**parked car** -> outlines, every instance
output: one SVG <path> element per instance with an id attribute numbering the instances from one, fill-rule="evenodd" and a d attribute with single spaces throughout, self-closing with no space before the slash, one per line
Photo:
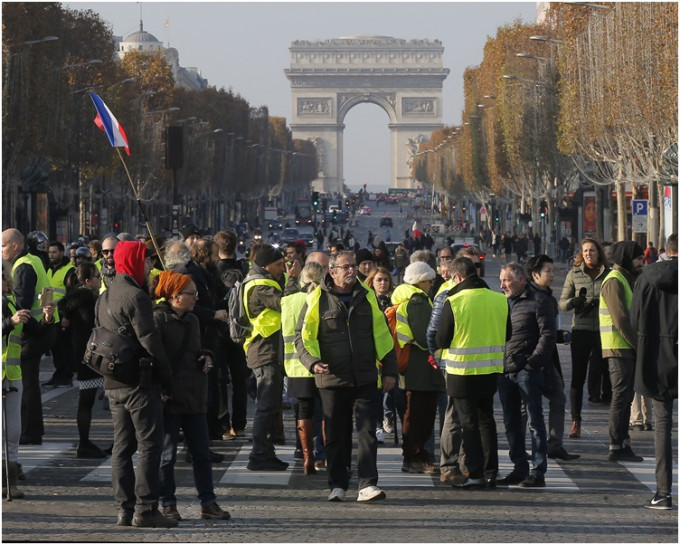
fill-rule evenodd
<path id="1" fill-rule="evenodd" d="M 360 215 L 371 215 L 372 210 L 371 209 L 370 207 L 366 206 L 365 206 L 361 208 L 359 212 Z"/>
<path id="2" fill-rule="evenodd" d="M 393 227 L 393 221 L 391 217 L 387 216 L 380 218 L 380 227 Z"/>
<path id="3" fill-rule="evenodd" d="M 472 247 L 476 248 L 480 259 L 481 266 L 479 270 L 479 276 L 482 277 L 485 275 L 485 254 L 477 244 L 467 243 L 455 243 L 451 245 L 454 258 L 457 254 L 462 248 Z"/>

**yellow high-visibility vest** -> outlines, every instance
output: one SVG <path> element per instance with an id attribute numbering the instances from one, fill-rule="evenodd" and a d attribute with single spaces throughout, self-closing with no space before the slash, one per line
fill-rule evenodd
<path id="1" fill-rule="evenodd" d="M 13 381 L 21 380 L 22 374 L 20 365 L 21 351 L 21 340 L 23 325 L 24 324 L 20 323 L 14 327 L 7 337 L 2 336 L 2 379 L 7 379 Z M 14 315 L 17 311 L 13 299 L 10 295 L 8 299 L 10 315 Z"/>
<path id="2" fill-rule="evenodd" d="M 421 294 L 425 296 L 431 308 L 432 303 L 426 293 L 422 290 L 415 286 L 406 283 L 399 286 L 399 290 L 395 292 L 392 297 L 392 303 L 398 305 L 396 313 L 396 337 L 401 349 L 407 344 L 412 344 L 426 351 L 428 349 L 419 345 L 415 340 L 414 335 L 408 321 L 408 304 L 411 298 L 417 294 Z"/>
<path id="3" fill-rule="evenodd" d="M 377 362 L 381 361 L 394 347 L 392 335 L 387 324 L 385 316 L 378 306 L 377 298 L 374 291 L 368 287 L 359 280 L 357 280 L 367 292 L 366 297 L 371 307 L 372 315 L 373 335 Z M 301 333 L 304 345 L 308 352 L 316 358 L 320 358 L 320 349 L 318 341 L 318 329 L 320 324 L 319 307 L 321 292 L 321 287 L 319 286 L 308 295 L 306 300 L 307 308 Z"/>
<path id="4" fill-rule="evenodd" d="M 281 327 L 284 346 L 284 365 L 287 377 L 308 378 L 315 376 L 308 371 L 300 361 L 295 345 L 295 331 L 299 315 L 304 305 L 307 296 L 306 292 L 299 292 L 283 297 L 281 301 Z"/>
<path id="5" fill-rule="evenodd" d="M 43 317 L 42 306 L 39 296 L 44 288 L 50 285 L 45 269 L 42 262 L 38 256 L 28 253 L 15 261 L 12 268 L 12 274 L 20 266 L 26 264 L 30 265 L 33 268 L 37 278 L 32 306 L 31 307 L 31 316 L 38 321 L 41 321 Z"/>
<path id="6" fill-rule="evenodd" d="M 247 282 L 244 289 L 243 295 L 244 299 L 243 304 L 248 318 L 253 327 L 251 334 L 245 341 L 243 347 L 246 354 L 250 344 L 258 335 L 264 338 L 268 337 L 281 330 L 281 312 L 273 309 L 266 308 L 254 318 L 250 316 L 247 303 L 250 291 L 257 285 L 264 285 L 271 286 L 282 292 L 280 285 L 274 279 L 255 279 Z"/>
<path id="7" fill-rule="evenodd" d="M 50 268 L 47 272 L 48 281 L 54 289 L 53 294 L 53 299 L 55 306 L 54 318 L 56 323 L 60 320 L 58 310 L 56 307 L 58 301 L 62 299 L 66 294 L 65 280 L 66 276 L 70 270 L 75 269 L 75 267 L 70 262 L 62 267 L 55 272 Z"/>
<path id="8" fill-rule="evenodd" d="M 605 283 L 613 279 L 619 281 L 624 288 L 626 309 L 630 310 L 632 303 L 633 292 L 625 276 L 618 270 L 612 269 L 604 279 L 602 283 L 599 302 L 599 318 L 601 345 L 603 350 L 610 350 L 633 349 L 625 340 L 614 325 L 612 318 L 602 293 Z"/>
<path id="9" fill-rule="evenodd" d="M 450 346 L 442 352 L 442 361 L 446 366 L 446 373 L 454 375 L 485 375 L 503 372 L 503 365 L 508 312 L 508 304 L 505 296 L 489 289 L 466 289 L 447 298 L 451 305 L 455 322 L 454 336 Z"/>

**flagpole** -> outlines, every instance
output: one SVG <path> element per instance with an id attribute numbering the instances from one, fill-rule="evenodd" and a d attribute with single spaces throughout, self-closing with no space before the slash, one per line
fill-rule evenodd
<path id="1" fill-rule="evenodd" d="M 150 236 L 157 255 L 163 269 L 167 270 L 164 263 L 156 238 L 153 233 L 151 226 L 137 192 L 124 159 L 120 151 L 120 147 L 115 147 L 116 150 L 123 165 L 130 184 L 139 209 L 145 223 L 148 232 Z"/>

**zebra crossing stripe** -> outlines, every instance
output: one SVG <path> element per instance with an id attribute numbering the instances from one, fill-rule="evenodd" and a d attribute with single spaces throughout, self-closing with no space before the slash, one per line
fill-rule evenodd
<path id="1" fill-rule="evenodd" d="M 633 462 L 619 461 L 618 463 L 626 468 L 635 478 L 652 492 L 656 492 L 657 488 L 655 474 L 656 463 L 654 457 L 645 457 L 643 462 Z M 672 490 L 678 490 L 678 476 L 677 471 L 673 471 L 673 481 Z"/>
<path id="2" fill-rule="evenodd" d="M 40 445 L 20 445 L 18 460 L 21 464 L 23 472 L 27 473 L 36 467 L 48 465 L 53 459 L 60 455 L 65 451 L 72 448 L 72 443 L 66 442 L 44 442 Z"/>
<path id="3" fill-rule="evenodd" d="M 277 485 L 284 486 L 288 485 L 295 464 L 294 453 L 295 448 L 292 446 L 276 446 L 276 456 L 281 460 L 289 463 L 289 468 L 284 471 L 251 471 L 246 468 L 249 460 L 249 454 L 252 448 L 249 444 L 241 448 L 237 456 L 231 464 L 220 480 L 218 484 L 237 485 L 251 485 L 255 486 L 262 485 Z"/>

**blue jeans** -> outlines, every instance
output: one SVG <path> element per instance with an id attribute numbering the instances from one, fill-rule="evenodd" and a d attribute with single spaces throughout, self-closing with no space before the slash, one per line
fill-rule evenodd
<path id="1" fill-rule="evenodd" d="M 253 420 L 253 447 L 249 457 L 251 461 L 263 461 L 273 459 L 275 455 L 275 450 L 271 435 L 277 415 L 281 409 L 283 382 L 283 375 L 281 366 L 277 364 L 267 364 L 253 370 L 257 385 L 256 408 Z"/>
<path id="2" fill-rule="evenodd" d="M 501 373 L 498 378 L 498 391 L 503 409 L 503 415 L 507 438 L 510 448 L 509 454 L 514 466 L 514 471 L 524 476 L 530 473 L 538 477 L 543 477 L 547 469 L 547 437 L 542 408 L 542 376 L 540 371 L 524 369 L 518 372 L 507 375 Z M 532 445 L 532 466 L 530 472 L 526 455 L 521 410 L 523 402 L 528 414 Z"/>
<path id="3" fill-rule="evenodd" d="M 175 495 L 176 487 L 174 471 L 176 460 L 180 426 L 184 433 L 185 440 L 192 458 L 194 481 L 202 507 L 215 503 L 215 498 L 212 471 L 212 464 L 209 449 L 209 438 L 206 414 L 193 414 L 175 415 L 166 413 L 164 415 L 164 442 L 160 467 L 160 499 L 163 506 L 176 505 L 177 501 Z"/>
<path id="4" fill-rule="evenodd" d="M 112 484 L 115 501 L 119 510 L 134 510 L 139 514 L 157 509 L 160 488 L 159 473 L 161 451 L 163 440 L 163 411 L 159 385 L 148 388 L 126 387 L 106 390 L 109 402 L 114 431 L 114 441 L 111 460 L 112 468 Z M 138 452 L 138 467 L 135 473 L 132 460 L 134 452 Z"/>

